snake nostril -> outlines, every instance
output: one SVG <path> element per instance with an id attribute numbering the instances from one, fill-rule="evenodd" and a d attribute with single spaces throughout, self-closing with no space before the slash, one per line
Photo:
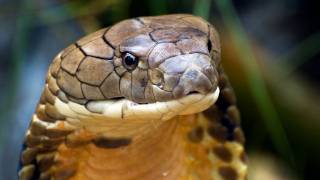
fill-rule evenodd
<path id="1" fill-rule="evenodd" d="M 163 84 L 158 83 L 157 86 L 161 89 L 163 89 L 164 85 L 163 87 Z"/>

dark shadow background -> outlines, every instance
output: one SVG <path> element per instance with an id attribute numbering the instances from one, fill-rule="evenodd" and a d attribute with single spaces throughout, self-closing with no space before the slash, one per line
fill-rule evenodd
<path id="1" fill-rule="evenodd" d="M 202 16 L 216 26 L 221 35 L 222 47 L 222 62 L 229 76 L 238 97 L 238 102 L 242 115 L 242 123 L 247 139 L 247 146 L 251 161 L 251 179 L 314 179 L 320 179 L 318 171 L 320 167 L 320 98 L 319 94 L 320 76 L 320 8 L 316 0 L 271 0 L 267 1 L 259 0 L 159 0 L 98 0 L 94 1 L 76 0 L 0 0 L 0 135 L 0 179 L 10 180 L 16 178 L 19 156 L 24 134 L 41 93 L 48 66 L 55 55 L 69 44 L 86 34 L 124 19 L 132 17 L 173 13 L 190 13 Z"/>

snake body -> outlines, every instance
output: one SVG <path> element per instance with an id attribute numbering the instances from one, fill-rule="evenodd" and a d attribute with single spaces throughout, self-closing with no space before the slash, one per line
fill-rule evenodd
<path id="1" fill-rule="evenodd" d="M 220 47 L 218 35 L 213 26 L 201 18 L 186 14 L 178 14 L 150 17 L 141 17 L 122 21 L 108 28 L 102 29 L 84 37 L 60 52 L 54 59 L 49 69 L 44 90 L 25 136 L 25 146 L 21 155 L 21 166 L 18 177 L 23 180 L 36 179 L 108 179 L 112 180 L 141 179 L 224 179 L 229 180 L 246 178 L 247 170 L 244 146 L 244 140 L 240 125 L 240 118 L 234 93 L 220 63 Z"/>

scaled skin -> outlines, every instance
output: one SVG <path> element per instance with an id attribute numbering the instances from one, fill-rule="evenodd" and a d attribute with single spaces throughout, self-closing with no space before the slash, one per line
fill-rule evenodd
<path id="1" fill-rule="evenodd" d="M 247 169 L 243 144 L 244 140 L 240 125 L 240 119 L 233 91 L 220 64 L 220 48 L 218 34 L 210 24 L 202 19 L 191 15 L 179 14 L 162 16 L 136 18 L 124 21 L 86 36 L 68 47 L 56 56 L 49 69 L 44 90 L 26 135 L 25 146 L 21 156 L 22 166 L 19 172 L 20 179 L 119 179 L 202 179 L 245 179 Z M 139 61 L 134 66 L 128 65 L 124 60 L 128 53 Z"/>

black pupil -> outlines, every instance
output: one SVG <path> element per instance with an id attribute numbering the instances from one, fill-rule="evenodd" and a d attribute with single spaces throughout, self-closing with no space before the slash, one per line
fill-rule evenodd
<path id="1" fill-rule="evenodd" d="M 136 58 L 132 55 L 130 54 L 126 54 L 125 59 L 125 64 L 129 66 L 135 65 L 137 62 Z"/>

